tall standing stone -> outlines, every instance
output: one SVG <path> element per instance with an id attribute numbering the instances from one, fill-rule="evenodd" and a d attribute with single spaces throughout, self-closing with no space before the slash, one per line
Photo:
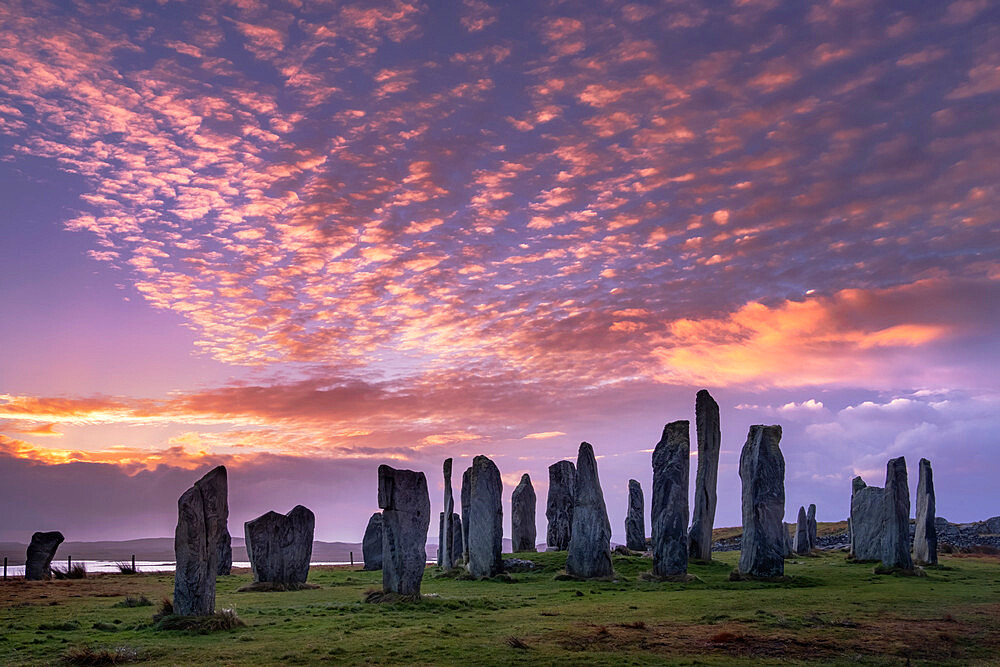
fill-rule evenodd
<path id="1" fill-rule="evenodd" d="M 793 550 L 795 554 L 802 555 L 810 553 L 809 530 L 808 518 L 805 508 L 800 506 L 798 514 L 793 545 Z"/>
<path id="2" fill-rule="evenodd" d="M 546 543 L 549 550 L 561 551 L 568 549 L 572 531 L 575 488 L 576 484 L 576 468 L 571 461 L 563 460 L 549 466 L 549 485 L 546 510 L 547 526 Z"/>
<path id="3" fill-rule="evenodd" d="M 910 553 L 909 530 L 909 519 L 910 505 L 905 458 L 899 457 L 888 461 L 883 505 L 881 566 L 888 569 L 913 570 L 913 565 Z"/>
<path id="4" fill-rule="evenodd" d="M 630 479 L 628 483 L 628 509 L 626 517 L 626 545 L 628 549 L 635 551 L 646 551 L 644 512 L 644 498 L 640 483 L 636 480 Z"/>
<path id="5" fill-rule="evenodd" d="M 463 545 L 462 558 L 467 567 L 469 560 L 469 514 L 471 503 L 471 486 L 472 468 L 471 466 L 463 472 L 462 484 L 460 493 Z"/>
<path id="6" fill-rule="evenodd" d="M 419 597 L 421 581 L 426 562 L 426 544 L 430 518 L 430 502 L 425 473 L 408 470 L 398 470 L 386 465 L 380 465 L 378 469 L 378 503 L 383 512 L 383 546 L 382 550 L 383 566 L 383 592 Z"/>
<path id="7" fill-rule="evenodd" d="M 809 543 L 810 550 L 817 547 L 817 535 L 816 504 L 810 504 L 807 511 L 807 523 Z"/>
<path id="8" fill-rule="evenodd" d="M 48 580 L 51 576 L 51 563 L 59 546 L 65 539 L 60 531 L 50 531 L 48 532 L 35 532 L 32 537 L 26 553 L 25 570 L 25 579 L 31 581 Z"/>
<path id="9" fill-rule="evenodd" d="M 216 579 L 219 569 L 219 544 L 223 532 L 227 531 L 228 509 L 228 493 L 227 472 L 225 466 L 218 466 L 201 478 L 178 499 L 178 523 L 175 530 L 174 544 L 176 564 L 173 609 L 175 614 L 189 616 L 210 615 L 214 613 Z"/>
<path id="10" fill-rule="evenodd" d="M 785 559 L 794 556 L 794 546 L 790 531 L 791 527 L 788 523 L 783 522 L 784 553 Z"/>
<path id="11" fill-rule="evenodd" d="M 455 558 L 454 566 L 457 566 L 460 555 L 463 551 L 464 546 L 463 529 L 463 525 L 461 517 L 458 513 L 453 513 L 452 518 L 451 531 L 452 529 L 451 542 L 452 553 Z"/>
<path id="12" fill-rule="evenodd" d="M 706 561 L 711 560 L 712 538 L 717 502 L 717 483 L 721 438 L 719 406 L 706 389 L 697 392 L 695 410 L 698 451 L 694 506 L 689 544 L 689 553 L 691 558 Z"/>
<path id="13" fill-rule="evenodd" d="M 742 506 L 743 528 L 742 545 L 738 568 L 740 575 L 768 578 L 782 576 L 784 572 L 783 539 L 782 535 L 785 499 L 784 485 L 785 463 L 779 447 L 782 431 L 780 426 L 752 425 L 749 430 L 748 437 L 741 454 L 739 473 L 742 483 Z"/>
<path id="14" fill-rule="evenodd" d="M 605 577 L 614 575 L 610 549 L 611 528 L 600 483 L 595 455 L 591 444 L 584 442 L 580 445 L 577 461 L 571 535 L 566 564 L 567 573 L 575 577 L 586 578 Z"/>
<path id="15" fill-rule="evenodd" d="M 474 578 L 488 578 L 503 572 L 502 551 L 502 483 L 499 468 L 487 457 L 481 455 L 474 457 L 471 474 L 469 524 L 468 530 L 469 540 L 469 552 L 468 571 Z"/>
<path id="16" fill-rule="evenodd" d="M 536 552 L 536 495 L 528 473 L 524 473 L 512 494 L 511 504 L 512 516 L 512 548 L 514 552 Z"/>
<path id="17" fill-rule="evenodd" d="M 450 541 L 452 533 L 452 516 L 454 512 L 454 501 L 451 482 L 453 459 L 446 458 L 443 465 L 444 489 L 443 511 L 441 517 L 439 532 L 438 565 L 445 569 L 453 568 L 457 559 L 457 554 L 453 553 Z"/>
<path id="18" fill-rule="evenodd" d="M 850 555 L 853 559 L 860 561 L 878 561 L 881 557 L 882 545 L 884 488 L 868 486 L 859 475 L 853 479 L 852 484 L 850 523 L 851 532 Z"/>
<path id="19" fill-rule="evenodd" d="M 231 575 L 232 566 L 232 557 L 231 536 L 228 530 L 228 521 L 221 535 L 217 546 L 218 550 L 218 569 L 217 574 L 221 576 Z"/>
<path id="20" fill-rule="evenodd" d="M 315 517 L 312 511 L 302 505 L 298 505 L 285 515 L 272 511 L 244 524 L 245 542 L 255 582 L 290 585 L 307 583 L 313 543 Z"/>
<path id="21" fill-rule="evenodd" d="M 383 561 L 382 555 L 383 541 L 383 521 L 381 512 L 375 512 L 370 518 L 365 531 L 362 544 L 362 552 L 364 564 L 363 569 L 370 571 L 381 570 Z"/>
<path id="22" fill-rule="evenodd" d="M 688 497 L 690 442 L 688 420 L 680 420 L 666 425 L 652 455 L 653 481 L 651 515 L 651 530 L 653 553 L 653 574 L 659 577 L 675 577 L 687 575 L 688 562 L 688 536 L 687 531 L 689 515 Z"/>
<path id="23" fill-rule="evenodd" d="M 919 463 L 919 478 L 916 496 L 916 524 L 913 549 L 914 559 L 917 563 L 928 565 L 937 564 L 937 532 L 935 524 L 936 513 L 933 474 L 930 461 L 922 458 Z"/>

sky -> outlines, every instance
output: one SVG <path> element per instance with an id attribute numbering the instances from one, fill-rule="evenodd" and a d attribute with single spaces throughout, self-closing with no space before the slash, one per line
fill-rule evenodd
<path id="1" fill-rule="evenodd" d="M 750 424 L 782 424 L 788 521 L 802 504 L 816 503 L 821 522 L 846 519 L 853 476 L 881 486 L 888 458 L 906 456 L 913 491 L 920 457 L 933 462 L 939 516 L 966 522 L 1000 514 L 1000 304 L 1000 6 L 988 0 L 732 0 L 728 2 L 564 2 L 247 0 L 0 2 L 0 507 L 0 540 L 27 541 L 34 530 L 61 530 L 69 540 L 171 536 L 178 495 L 214 464 L 228 466 L 232 534 L 249 518 L 303 504 L 316 511 L 316 539 L 358 541 L 376 504 L 379 463 L 426 472 L 435 516 L 442 506 L 442 461 L 454 456 L 456 487 L 475 454 L 490 455 L 502 471 L 507 535 L 510 491 L 527 471 L 538 493 L 538 541 L 544 541 L 547 466 L 593 443 L 616 542 L 623 540 L 629 478 L 651 489 L 651 451 L 667 421 L 693 418 L 695 392 L 707 387 L 722 407 L 718 527 L 740 524 L 739 454 Z"/>

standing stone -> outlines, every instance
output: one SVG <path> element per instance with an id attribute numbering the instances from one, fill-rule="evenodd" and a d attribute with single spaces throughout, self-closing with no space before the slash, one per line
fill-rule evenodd
<path id="1" fill-rule="evenodd" d="M 919 463 L 919 478 L 916 499 L 916 523 L 913 552 L 915 561 L 920 564 L 931 565 L 937 564 L 937 532 L 935 524 L 935 495 L 933 481 L 933 474 L 930 461 L 922 458 Z"/>
<path id="2" fill-rule="evenodd" d="M 51 576 L 51 563 L 59 546 L 64 540 L 62 533 L 58 531 L 35 532 L 32 537 L 26 553 L 25 570 L 25 579 L 31 581 L 48 580 Z"/>
<path id="3" fill-rule="evenodd" d="M 646 551 L 644 513 L 644 498 L 640 483 L 636 480 L 630 479 L 628 483 L 629 501 L 626 519 L 626 547 L 633 551 Z"/>
<path id="4" fill-rule="evenodd" d="M 536 514 L 536 496 L 528 473 L 524 473 L 512 494 L 511 504 L 512 514 L 512 548 L 514 552 L 535 552 L 537 535 L 535 518 Z"/>
<path id="5" fill-rule="evenodd" d="M 849 521 L 851 530 L 850 555 L 853 559 L 860 561 L 877 561 L 881 558 L 882 542 L 882 518 L 884 496 L 884 488 L 867 486 L 859 475 L 852 480 L 851 512 Z"/>
<path id="6" fill-rule="evenodd" d="M 314 513 L 300 504 L 284 515 L 272 511 L 244 524 L 245 542 L 255 582 L 287 585 L 307 583 L 312 550 L 315 521 Z"/>
<path id="7" fill-rule="evenodd" d="M 652 455 L 653 481 L 652 493 L 651 526 L 653 553 L 653 575 L 660 577 L 675 577 L 687 575 L 688 562 L 688 537 L 687 530 L 689 515 L 688 499 L 690 442 L 689 433 L 689 420 L 680 420 L 666 425 Z"/>
<path id="8" fill-rule="evenodd" d="M 721 438 L 719 407 L 707 390 L 701 390 L 697 393 L 695 406 L 698 454 L 693 516 L 691 525 L 689 554 L 691 558 L 706 561 L 711 560 L 712 538 L 717 502 L 717 483 Z"/>
<path id="9" fill-rule="evenodd" d="M 480 455 L 474 458 L 471 470 L 469 524 L 468 528 L 469 544 L 468 572 L 475 578 L 488 578 L 503 572 L 502 551 L 502 483 L 499 469 L 488 457 Z"/>
<path id="10" fill-rule="evenodd" d="M 451 528 L 452 532 L 451 537 L 451 543 L 452 553 L 455 557 L 454 567 L 458 565 L 459 555 L 462 554 L 464 546 L 463 529 L 463 525 L 461 517 L 458 513 L 453 513 Z"/>
<path id="11" fill-rule="evenodd" d="M 782 535 L 785 499 L 784 484 L 785 466 L 779 445 L 782 433 L 781 426 L 752 425 L 749 430 L 748 437 L 741 454 L 739 473 L 742 483 L 742 506 L 743 528 L 742 545 L 738 568 L 739 573 L 746 576 L 768 578 L 782 576 L 784 572 L 783 539 Z"/>
<path id="12" fill-rule="evenodd" d="M 468 566 L 469 560 L 469 514 L 471 503 L 471 486 L 472 466 L 464 471 L 460 495 L 461 497 L 461 524 L 463 540 L 463 562 Z"/>
<path id="13" fill-rule="evenodd" d="M 910 505 L 905 458 L 899 457 L 888 461 L 887 468 L 884 500 L 883 505 L 881 567 L 888 569 L 913 570 L 913 565 L 910 553 L 909 530 L 909 519 Z"/>
<path id="14" fill-rule="evenodd" d="M 452 552 L 450 540 L 452 533 L 451 523 L 454 510 L 454 502 L 451 481 L 453 459 L 446 458 L 443 465 L 444 487 L 444 498 L 439 531 L 438 566 L 447 569 L 453 569 L 458 555 Z"/>
<path id="15" fill-rule="evenodd" d="M 605 577 L 614 575 L 610 549 L 611 528 L 600 483 L 595 455 L 591 444 L 584 442 L 580 445 L 577 461 L 571 533 L 566 564 L 567 573 L 573 576 L 583 578 Z"/>
<path id="16" fill-rule="evenodd" d="M 802 555 L 810 553 L 809 530 L 809 526 L 807 514 L 805 508 L 800 506 L 797 520 L 793 545 L 793 550 L 795 554 Z"/>
<path id="17" fill-rule="evenodd" d="M 219 544 L 223 532 L 227 531 L 228 509 L 228 493 L 227 472 L 225 466 L 218 466 L 206 474 L 180 497 L 178 503 L 178 523 L 175 530 L 174 546 L 176 563 L 173 608 L 175 614 L 189 616 L 210 615 L 214 614 L 216 579 L 219 569 Z"/>
<path id="18" fill-rule="evenodd" d="M 790 530 L 791 526 L 787 523 L 783 522 L 784 552 L 784 557 L 787 558 L 794 556 L 794 546 Z"/>
<path id="19" fill-rule="evenodd" d="M 430 518 L 430 502 L 425 473 L 408 470 L 398 470 L 386 465 L 380 465 L 378 469 L 378 505 L 382 509 L 383 525 L 382 567 L 384 592 L 416 597 L 420 595 L 420 585 L 426 562 L 426 544 Z"/>
<path id="20" fill-rule="evenodd" d="M 221 576 L 226 576 L 231 574 L 232 566 L 232 557 L 231 536 L 228 530 L 228 521 L 220 536 L 218 544 L 218 557 L 219 561 L 217 574 Z"/>
<path id="21" fill-rule="evenodd" d="M 809 543 L 810 550 L 816 548 L 817 544 L 817 532 L 816 509 L 816 504 L 810 504 L 807 511 L 807 523 Z"/>
<path id="22" fill-rule="evenodd" d="M 563 460 L 549 466 L 549 485 L 546 510 L 547 526 L 546 543 L 549 550 L 558 551 L 568 550 L 572 531 L 574 505 L 574 498 L 576 482 L 576 468 L 571 461 Z"/>
<path id="23" fill-rule="evenodd" d="M 364 564 L 363 569 L 370 571 L 381 570 L 383 561 L 382 555 L 383 541 L 383 520 L 381 512 L 375 512 L 370 518 L 365 531 L 362 544 L 362 551 Z"/>

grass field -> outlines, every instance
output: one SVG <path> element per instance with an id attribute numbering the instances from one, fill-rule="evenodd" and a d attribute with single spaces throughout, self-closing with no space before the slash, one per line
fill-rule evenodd
<path id="1" fill-rule="evenodd" d="M 751 583 L 727 581 L 739 553 L 728 551 L 710 565 L 692 565 L 691 572 L 700 579 L 688 584 L 643 582 L 638 575 L 651 568 L 648 558 L 615 557 L 618 582 L 559 581 L 554 578 L 566 560 L 563 553 L 534 554 L 541 571 L 513 575 L 514 583 L 437 578 L 435 567 L 425 571 L 422 602 L 388 605 L 361 602 L 367 590 L 380 587 L 381 574 L 342 567 L 313 568 L 310 579 L 319 589 L 290 592 L 242 593 L 236 590 L 250 581 L 249 571 L 219 578 L 217 608 L 233 608 L 247 626 L 205 634 L 154 629 L 150 620 L 160 600 L 172 592 L 172 574 L 102 575 L 79 580 L 40 582 L 8 581 L 0 584 L 0 661 L 4 664 L 50 664 L 62 662 L 73 650 L 123 648 L 144 664 L 273 664 L 350 663 L 499 664 L 530 662 L 545 664 L 718 664 L 754 661 L 766 663 L 959 664 L 1000 662 L 1000 560 L 995 557 L 946 557 L 923 578 L 873 575 L 872 566 L 847 563 L 842 552 L 787 561 L 788 583 Z M 126 596 L 146 596 L 155 606 L 121 607 Z"/>

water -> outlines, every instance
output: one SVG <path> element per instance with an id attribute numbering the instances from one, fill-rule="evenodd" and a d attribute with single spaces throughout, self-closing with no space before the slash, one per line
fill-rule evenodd
<path id="1" fill-rule="evenodd" d="M 119 573 L 117 561 L 93 560 L 74 560 L 73 565 L 83 565 L 89 574 L 106 573 Z M 136 560 L 136 566 L 140 573 L 167 572 L 173 572 L 175 568 L 175 561 L 142 561 Z M 25 565 L 9 566 L 7 566 L 7 577 L 24 577 Z M 331 565 L 350 565 L 350 562 L 337 562 L 323 561 L 321 562 L 312 562 L 310 566 Z M 233 568 L 250 568 L 250 562 L 233 562 Z M 51 565 L 64 570 L 67 562 L 55 562 Z M 363 563 L 356 563 L 357 567 Z"/>

